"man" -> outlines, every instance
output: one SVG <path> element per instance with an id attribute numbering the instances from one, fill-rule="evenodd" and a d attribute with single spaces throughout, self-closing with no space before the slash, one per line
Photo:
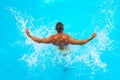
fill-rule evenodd
<path id="1" fill-rule="evenodd" d="M 26 33 L 28 37 L 29 37 L 34 41 L 38 43 L 46 43 L 47 44 L 52 43 L 54 45 L 58 46 L 60 50 L 64 50 L 65 46 L 69 45 L 67 44 L 72 44 L 81 45 L 85 44 L 92 40 L 96 35 L 96 33 L 93 33 L 91 37 L 85 40 L 77 40 L 73 38 L 67 34 L 63 33 L 64 28 L 62 23 L 60 22 L 59 21 L 56 25 L 56 28 L 57 34 L 54 34 L 46 38 L 39 38 L 31 35 L 28 29 L 26 29 Z"/>

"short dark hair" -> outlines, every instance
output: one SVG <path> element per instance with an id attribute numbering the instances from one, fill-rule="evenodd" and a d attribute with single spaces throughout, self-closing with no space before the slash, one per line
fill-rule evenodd
<path id="1" fill-rule="evenodd" d="M 60 22 L 59 21 L 56 25 L 56 29 L 58 33 L 63 32 L 64 28 L 63 27 L 64 25 Z M 60 25 L 61 25 L 61 26 L 60 27 Z"/>

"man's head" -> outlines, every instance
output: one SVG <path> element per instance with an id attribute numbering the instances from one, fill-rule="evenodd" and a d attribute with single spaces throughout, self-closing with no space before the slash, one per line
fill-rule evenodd
<path id="1" fill-rule="evenodd" d="M 61 22 L 58 22 L 56 25 L 56 29 L 58 33 L 62 33 L 64 29 L 63 25 L 64 26 Z"/>

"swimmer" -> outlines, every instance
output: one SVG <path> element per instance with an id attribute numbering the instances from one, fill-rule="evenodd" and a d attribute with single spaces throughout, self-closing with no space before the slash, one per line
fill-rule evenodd
<path id="1" fill-rule="evenodd" d="M 34 41 L 38 43 L 44 43 L 48 44 L 52 43 L 54 45 L 58 46 L 60 50 L 64 50 L 67 45 L 68 47 L 68 44 L 81 45 L 83 45 L 94 39 L 96 35 L 96 33 L 93 33 L 90 38 L 83 40 L 78 40 L 71 37 L 70 35 L 63 33 L 64 29 L 64 27 L 62 23 L 60 22 L 59 21 L 56 25 L 56 29 L 57 33 L 49 36 L 50 37 L 44 38 L 39 38 L 35 36 L 31 35 L 28 29 L 25 30 L 27 31 L 25 31 L 28 37 L 29 37 Z"/>

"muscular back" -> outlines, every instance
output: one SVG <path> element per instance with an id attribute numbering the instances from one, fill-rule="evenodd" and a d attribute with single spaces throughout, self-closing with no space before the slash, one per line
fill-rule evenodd
<path id="1" fill-rule="evenodd" d="M 60 33 L 58 33 L 51 36 L 51 43 L 57 46 L 59 46 L 60 49 L 65 49 L 63 48 L 69 44 L 69 42 L 70 36 L 66 35 L 68 34 Z"/>

